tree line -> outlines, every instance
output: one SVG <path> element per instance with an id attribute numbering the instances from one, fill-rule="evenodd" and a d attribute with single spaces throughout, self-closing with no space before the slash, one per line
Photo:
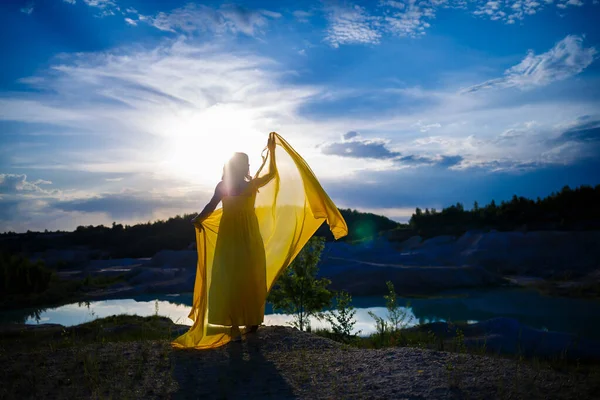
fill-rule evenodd
<path id="1" fill-rule="evenodd" d="M 416 209 L 409 222 L 410 230 L 422 236 L 430 237 L 444 234 L 459 235 L 471 229 L 494 229 L 503 231 L 520 230 L 591 230 L 600 228 L 600 184 L 594 187 L 585 185 L 572 189 L 566 185 L 561 191 L 552 193 L 544 198 L 530 199 L 514 195 L 510 201 L 503 201 L 498 204 L 493 200 L 483 207 L 475 201 L 471 209 L 466 209 L 462 203 L 457 203 L 439 211 L 435 209 Z"/>
<path id="2" fill-rule="evenodd" d="M 51 249 L 70 249 L 78 247 L 98 250 L 96 257 L 101 258 L 150 257 L 162 250 L 182 250 L 194 245 L 195 241 L 195 230 L 190 221 L 195 214 L 183 214 L 165 220 L 136 224 L 131 226 L 113 222 L 112 226 L 97 225 L 79 226 L 72 232 L 63 231 L 49 232 L 36 232 L 30 231 L 20 234 L 9 232 L 0 234 L 0 250 L 13 254 L 20 253 L 30 254 Z M 375 236 L 380 232 L 398 227 L 398 223 L 385 217 L 369 213 L 364 213 L 348 209 L 340 209 L 341 212 L 349 227 L 349 234 L 344 240 L 355 241 Z M 321 236 L 329 240 L 334 240 L 325 223 L 317 232 L 315 236 Z"/>
<path id="3" fill-rule="evenodd" d="M 383 216 L 346 209 L 340 210 L 349 227 L 349 235 L 341 240 L 354 242 L 376 237 L 384 232 L 390 240 L 401 241 L 415 235 L 430 237 L 441 235 L 460 235 L 470 229 L 523 230 L 583 230 L 600 229 L 600 185 L 593 186 L 581 186 L 574 189 L 566 186 L 560 191 L 535 200 L 514 195 L 510 201 L 503 201 L 497 204 L 493 199 L 489 204 L 482 206 L 475 202 L 469 210 L 460 202 L 440 210 L 416 208 L 408 224 L 400 224 Z M 181 250 L 187 248 L 195 242 L 195 232 L 190 220 L 194 214 L 183 214 L 165 220 L 136 224 L 131 226 L 113 222 L 112 226 L 78 226 L 73 232 L 61 231 L 29 232 L 20 234 L 9 232 L 0 234 L 0 251 L 29 254 L 50 249 L 64 249 L 78 247 L 97 250 L 97 258 L 150 257 L 162 250 Z M 329 241 L 333 239 L 328 226 L 324 223 L 314 235 L 323 237 Z"/>

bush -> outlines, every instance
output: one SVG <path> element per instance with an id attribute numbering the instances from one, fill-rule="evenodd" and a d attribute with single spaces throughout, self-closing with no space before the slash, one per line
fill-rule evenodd
<path id="1" fill-rule="evenodd" d="M 390 346 L 407 344 L 407 340 L 404 336 L 403 330 L 409 326 L 413 320 L 413 316 L 409 314 L 410 303 L 406 305 L 406 308 L 400 306 L 397 297 L 393 283 L 389 280 L 386 284 L 388 289 L 388 294 L 384 296 L 386 303 L 386 307 L 388 311 L 387 320 L 376 315 L 369 311 L 369 315 L 376 321 L 376 331 L 371 338 L 373 343 L 378 347 Z"/>
<path id="2" fill-rule="evenodd" d="M 33 262 L 21 255 L 11 255 L 4 253 L 0 253 L 0 286 L 2 290 L 0 293 L 0 298 L 5 298 L 10 295 L 21 295 L 36 294 L 44 292 L 49 286 L 53 275 L 52 271 L 46 267 L 42 261 Z"/>
<path id="3" fill-rule="evenodd" d="M 356 340 L 359 333 L 353 334 L 352 332 L 356 323 L 354 316 L 356 312 L 354 308 L 351 304 L 352 298 L 350 294 L 342 290 L 341 292 L 337 293 L 335 298 L 336 306 L 336 310 L 328 312 L 325 316 L 325 319 L 331 324 L 333 339 L 345 343 L 350 343 Z"/>
<path id="4" fill-rule="evenodd" d="M 269 294 L 268 301 L 272 303 L 275 310 L 281 310 L 294 316 L 293 326 L 301 330 L 310 331 L 310 316 L 319 317 L 322 309 L 330 305 L 332 294 L 326 287 L 331 283 L 327 278 L 317 279 L 318 269 L 317 265 L 324 247 L 324 239 L 319 237 L 312 237 L 291 264 L 285 270 L 279 278 Z"/>

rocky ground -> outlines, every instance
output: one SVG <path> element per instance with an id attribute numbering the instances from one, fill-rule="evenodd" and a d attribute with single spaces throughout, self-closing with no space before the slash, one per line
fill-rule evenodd
<path id="1" fill-rule="evenodd" d="M 55 325 L 45 328 L 0 329 L 0 398 L 61 398 L 230 399 L 287 398 L 434 399 L 463 398 L 584 399 L 597 398 L 600 391 L 600 376 L 596 367 L 568 366 L 560 370 L 538 362 L 409 348 L 365 349 L 354 348 L 311 334 L 284 327 L 263 327 L 240 343 L 235 343 L 213 350 L 173 350 L 166 339 L 155 339 L 156 327 L 166 328 L 168 324 L 164 319 L 148 317 L 134 323 L 125 324 L 115 319 L 67 329 Z M 178 334 L 182 327 L 169 326 L 169 335 Z M 136 334 L 132 336 L 130 329 L 136 329 Z"/>

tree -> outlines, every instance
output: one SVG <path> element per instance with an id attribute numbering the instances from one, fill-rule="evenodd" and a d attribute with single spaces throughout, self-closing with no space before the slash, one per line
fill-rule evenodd
<path id="1" fill-rule="evenodd" d="M 358 333 L 354 334 L 352 332 L 356 323 L 354 316 L 356 311 L 351 304 L 352 298 L 350 294 L 344 291 L 341 291 L 336 294 L 336 310 L 328 312 L 325 316 L 325 318 L 331 325 L 335 339 L 343 342 L 348 343 L 355 339 Z"/>
<path id="2" fill-rule="evenodd" d="M 268 300 L 273 304 L 273 308 L 294 316 L 293 325 L 301 330 L 310 330 L 309 316 L 318 316 L 321 310 L 331 304 L 332 294 L 326 287 L 332 282 L 325 278 L 317 279 L 318 265 L 324 245 L 324 239 L 320 237 L 313 237 L 307 243 L 292 263 L 282 274 L 269 294 Z"/>
<path id="3" fill-rule="evenodd" d="M 406 303 L 406 307 L 400 307 L 393 283 L 387 280 L 386 285 L 388 290 L 388 294 L 383 296 L 386 301 L 387 315 L 387 320 L 370 311 L 367 313 L 376 321 L 376 328 L 375 339 L 380 345 L 389 344 L 394 336 L 402 335 L 401 330 L 406 328 L 412 323 L 414 318 L 411 314 L 410 309 L 410 303 Z"/>

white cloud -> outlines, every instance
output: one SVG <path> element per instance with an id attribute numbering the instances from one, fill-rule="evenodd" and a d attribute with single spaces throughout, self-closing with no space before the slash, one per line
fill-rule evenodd
<path id="1" fill-rule="evenodd" d="M 435 6 L 431 3 L 427 1 L 407 0 L 403 8 L 398 11 L 392 12 L 384 16 L 385 25 L 386 29 L 392 33 L 399 36 L 406 36 L 413 37 L 425 34 L 425 30 L 430 27 L 429 21 L 435 17 Z"/>
<path id="2" fill-rule="evenodd" d="M 95 9 L 97 9 L 97 13 L 95 16 L 100 18 L 114 16 L 118 14 L 124 14 L 120 8 L 114 0 L 82 0 L 86 5 Z M 74 4 L 75 0 L 72 0 L 73 2 L 70 4 Z M 70 2 L 71 0 L 66 0 Z"/>
<path id="3" fill-rule="evenodd" d="M 367 44 L 377 44 L 382 36 L 378 29 L 378 23 L 377 19 L 369 15 L 365 8 L 356 5 L 352 7 L 334 7 L 329 10 L 327 16 L 330 23 L 326 34 L 325 41 L 329 43 L 332 47 L 338 47 L 342 44 L 352 44 L 356 43 Z"/>
<path id="4" fill-rule="evenodd" d="M 533 15 L 544 9 L 545 6 L 553 3 L 553 0 L 515 0 L 507 1 L 491 0 L 489 1 L 486 0 L 475 3 L 476 7 L 472 14 L 493 20 L 501 20 L 508 24 L 513 24 L 517 21 L 523 21 L 528 15 Z M 569 6 L 581 6 L 584 4 L 582 0 L 558 0 L 557 7 L 565 9 Z"/>
<path id="5" fill-rule="evenodd" d="M 103 137 L 106 145 L 102 153 L 93 148 L 72 152 L 58 149 L 59 153 L 31 159 L 30 165 L 101 172 L 145 172 L 156 170 L 152 165 L 161 162 L 175 174 L 204 179 L 205 173 L 198 168 L 189 168 L 181 157 L 194 157 L 188 153 L 196 147 L 205 148 L 197 154 L 206 160 L 205 167 L 219 177 L 220 164 L 236 146 L 246 146 L 259 158 L 266 133 L 290 123 L 302 124 L 304 120 L 297 115 L 297 108 L 320 91 L 316 88 L 279 83 L 283 73 L 272 60 L 252 55 L 231 53 L 212 46 L 192 46 L 183 41 L 177 41 L 156 49 L 145 51 L 65 55 L 60 59 L 63 64 L 53 66 L 51 72 L 35 85 L 43 94 L 0 98 L 0 120 L 39 122 Z M 127 149 L 112 146 L 113 137 L 121 141 L 126 136 L 136 144 Z M 217 150 L 202 147 L 202 140 L 212 141 Z"/>
<path id="6" fill-rule="evenodd" d="M 130 18 L 126 18 L 124 19 L 126 23 L 133 26 L 137 26 L 137 22 L 133 20 Z"/>
<path id="7" fill-rule="evenodd" d="M 33 3 L 29 3 L 28 5 L 20 9 L 21 12 L 29 15 L 33 13 L 34 9 L 34 5 Z"/>
<path id="8" fill-rule="evenodd" d="M 116 12 L 114 10 L 110 9 L 106 9 L 104 10 L 103 10 L 96 16 L 100 17 L 115 16 L 116 14 Z"/>
<path id="9" fill-rule="evenodd" d="M 420 132 L 425 133 L 433 129 L 437 128 L 441 128 L 441 124 L 437 123 L 433 123 L 429 124 L 424 123 L 420 120 L 416 123 L 412 125 L 418 128 Z"/>
<path id="10" fill-rule="evenodd" d="M 109 7 L 116 6 L 115 2 L 111 0 L 83 0 L 85 4 L 92 7 L 105 8 Z"/>
<path id="11" fill-rule="evenodd" d="M 76 4 L 76 0 L 63 0 L 63 2 L 70 4 Z"/>
<path id="12" fill-rule="evenodd" d="M 313 13 L 301 10 L 297 10 L 292 13 L 295 18 L 300 22 L 305 23 L 307 23 L 309 18 L 310 16 L 311 18 L 312 14 Z"/>
<path id="13" fill-rule="evenodd" d="M 350 140 L 359 136 L 358 132 L 354 131 L 349 131 L 342 136 L 342 140 Z"/>
<path id="14" fill-rule="evenodd" d="M 390 0 L 383 0 L 381 1 L 380 2 L 380 6 L 388 6 L 394 8 L 400 9 L 404 9 L 406 7 L 404 3 L 398 1 Z"/>
<path id="15" fill-rule="evenodd" d="M 368 8 L 350 4 L 326 8 L 326 12 L 329 23 L 324 40 L 334 47 L 346 44 L 376 44 L 380 42 L 385 34 L 389 34 L 402 37 L 418 37 L 426 34 L 436 16 L 437 11 L 441 8 L 464 9 L 477 16 L 512 24 L 538 12 L 554 0 L 475 0 L 467 2 L 463 0 L 381 0 L 376 7 Z M 559 0 L 558 7 L 563 8 L 570 6 L 580 6 L 584 4 L 583 0 Z"/>
<path id="16" fill-rule="evenodd" d="M 523 89 L 538 86 L 544 86 L 556 81 L 564 80 L 580 73 L 594 61 L 597 55 L 597 50 L 593 47 L 584 48 L 583 43 L 583 38 L 575 35 L 569 35 L 557 43 L 553 48 L 537 56 L 532 50 L 527 55 L 520 63 L 506 70 L 503 77 L 490 80 L 466 89 L 463 92 L 474 92 L 485 89 L 517 87 Z"/>
<path id="17" fill-rule="evenodd" d="M 276 19 L 282 17 L 282 14 L 280 13 L 267 10 L 261 10 L 260 13 L 268 17 Z"/>
<path id="18" fill-rule="evenodd" d="M 280 18 L 281 14 L 266 10 L 256 11 L 232 5 L 224 5 L 217 9 L 206 6 L 191 3 L 181 8 L 175 9 L 168 13 L 162 12 L 153 17 L 146 17 L 145 21 L 157 28 L 164 31 L 175 32 L 182 32 L 187 34 L 191 34 L 207 32 L 213 32 L 219 34 L 227 32 L 238 33 L 242 33 L 249 36 L 254 36 L 262 33 L 269 21 L 269 18 Z"/>
<path id="19" fill-rule="evenodd" d="M 5 194 L 27 193 L 48 194 L 57 193 L 54 191 L 48 191 L 39 186 L 41 185 L 48 185 L 53 183 L 51 181 L 40 179 L 32 182 L 27 180 L 27 175 L 23 174 L 0 174 L 0 193 Z"/>

